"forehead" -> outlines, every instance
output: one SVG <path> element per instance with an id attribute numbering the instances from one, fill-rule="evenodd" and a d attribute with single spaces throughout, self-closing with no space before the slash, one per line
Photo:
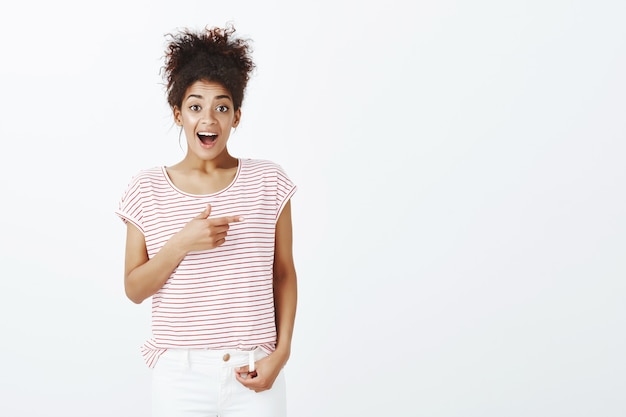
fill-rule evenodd
<path id="1" fill-rule="evenodd" d="M 228 90 L 220 83 L 212 81 L 198 80 L 191 84 L 186 90 L 184 98 L 186 100 L 190 98 L 201 98 L 206 99 L 225 98 L 232 99 L 232 96 Z"/>

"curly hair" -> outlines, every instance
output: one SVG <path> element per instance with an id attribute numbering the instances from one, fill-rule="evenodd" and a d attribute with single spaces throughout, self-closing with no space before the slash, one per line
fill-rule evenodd
<path id="1" fill-rule="evenodd" d="M 202 31 L 193 31 L 189 29 L 182 29 L 178 33 L 165 35 L 169 38 L 166 49 L 165 64 L 162 69 L 166 83 L 167 99 L 171 108 L 181 107 L 185 92 L 190 85 L 199 80 L 218 82 L 232 94 L 234 110 L 238 110 L 242 104 L 246 87 L 255 66 L 251 58 L 251 48 L 249 40 L 235 37 L 235 29 L 232 25 L 228 25 L 224 28 L 214 27 L 206 28 Z"/>

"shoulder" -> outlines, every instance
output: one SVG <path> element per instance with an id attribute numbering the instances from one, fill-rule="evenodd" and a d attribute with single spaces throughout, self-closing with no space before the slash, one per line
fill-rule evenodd
<path id="1" fill-rule="evenodd" d="M 163 174 L 163 167 L 151 167 L 153 168 L 142 169 L 137 172 L 131 177 L 129 182 L 128 182 L 124 193 L 125 199 L 130 198 L 130 196 L 135 195 L 144 194 L 147 190 L 162 186 L 166 181 Z"/>
<path id="2" fill-rule="evenodd" d="M 163 172 L 163 167 L 161 166 L 155 166 L 148 168 L 142 169 L 135 174 L 135 178 L 148 178 L 161 177 Z"/>
<path id="3" fill-rule="evenodd" d="M 275 162 L 270 160 L 264 159 L 245 158 L 241 158 L 242 168 L 252 171 L 259 172 L 264 172 L 275 173 L 277 172 L 284 173 L 282 166 Z"/>
<path id="4" fill-rule="evenodd" d="M 285 171 L 281 165 L 273 161 L 265 159 L 250 159 L 241 159 L 241 166 L 240 178 L 243 183 L 247 182 L 257 184 L 263 184 L 276 192 L 280 195 L 288 195 L 292 194 L 296 187 L 293 181 Z"/>
<path id="5" fill-rule="evenodd" d="M 154 166 L 156 167 L 152 167 L 139 170 L 131 179 L 131 184 L 135 184 L 150 183 L 155 181 L 159 181 L 163 179 L 163 167 L 159 166 Z"/>

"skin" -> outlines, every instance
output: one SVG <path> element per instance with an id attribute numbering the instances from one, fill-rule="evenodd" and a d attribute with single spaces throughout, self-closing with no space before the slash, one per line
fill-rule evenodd
<path id="1" fill-rule="evenodd" d="M 183 160 L 167 169 L 170 179 L 180 189 L 192 194 L 209 194 L 219 191 L 231 183 L 237 171 L 238 160 L 229 154 L 227 144 L 231 129 L 238 125 L 241 117 L 240 109 L 234 110 L 230 93 L 218 82 L 197 81 L 188 87 L 181 106 L 173 109 L 174 120 L 185 132 L 187 143 L 187 152 Z M 209 204 L 206 209 L 191 220 L 178 232 L 171 237 L 156 255 L 149 260 L 143 233 L 131 224 L 127 224 L 124 283 L 128 298 L 138 304 L 155 294 L 165 283 L 189 251 L 210 250 L 224 244 L 231 223 L 244 220 L 239 216 L 228 216 L 210 219 L 211 208 Z M 292 226 L 290 202 L 287 202 L 276 223 L 274 273 L 274 298 L 278 339 L 276 349 L 273 353 L 255 363 L 256 371 L 246 377 L 248 366 L 235 369 L 235 376 L 240 383 L 257 392 L 270 389 L 279 373 L 289 359 L 297 301 L 297 282 L 292 250 Z M 203 133 L 216 134 L 215 140 L 202 142 Z"/>
<path id="2" fill-rule="evenodd" d="M 280 371 L 287 362 L 289 358 L 296 311 L 297 297 L 297 282 L 292 250 L 292 226 L 290 202 L 287 202 L 277 222 L 276 229 L 276 235 L 274 269 L 274 299 L 276 314 L 277 334 L 278 334 L 276 350 L 270 355 L 256 362 L 256 376 L 251 378 L 244 378 L 241 373 L 248 373 L 248 366 L 235 369 L 236 379 L 245 386 L 257 392 L 261 392 L 270 388 Z"/>

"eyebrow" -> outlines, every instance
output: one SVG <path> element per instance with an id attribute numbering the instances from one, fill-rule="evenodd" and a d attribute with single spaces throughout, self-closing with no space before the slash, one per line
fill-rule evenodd
<path id="1" fill-rule="evenodd" d="M 201 99 L 205 98 L 201 95 L 195 94 L 189 94 L 191 95 L 187 96 L 186 100 L 188 100 L 191 98 L 196 98 Z M 228 99 L 232 101 L 232 98 L 228 95 L 217 95 L 219 96 L 215 96 L 214 99 Z"/>

